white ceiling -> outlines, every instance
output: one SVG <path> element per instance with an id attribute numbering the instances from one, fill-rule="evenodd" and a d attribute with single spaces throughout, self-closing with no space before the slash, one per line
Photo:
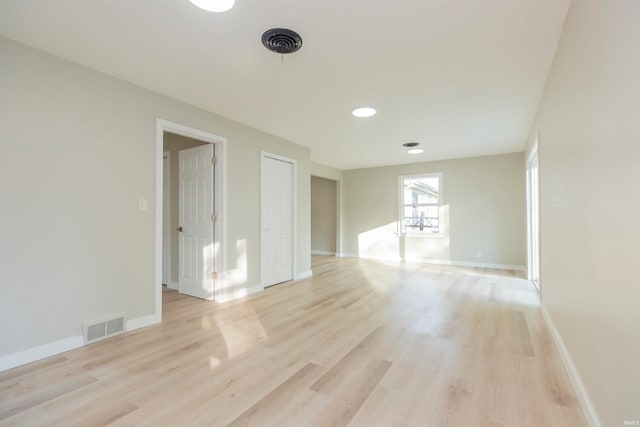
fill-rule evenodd
<path id="1" fill-rule="evenodd" d="M 219 14 L 202 11 L 185 0 L 0 0 L 0 34 L 311 148 L 312 161 L 344 169 L 522 151 L 528 136 L 570 0 L 238 0 L 231 11 Z M 259 40 L 264 30 L 274 27 L 292 28 L 304 38 L 301 50 L 284 58 L 265 49 Z M 355 106 L 374 106 L 379 112 L 374 118 L 356 119 L 349 114 Z M 426 151 L 419 155 L 408 155 L 400 144 L 410 141 L 419 141 Z"/>

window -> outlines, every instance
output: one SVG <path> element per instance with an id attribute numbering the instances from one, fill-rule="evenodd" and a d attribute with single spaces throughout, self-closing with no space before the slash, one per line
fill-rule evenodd
<path id="1" fill-rule="evenodd" d="M 401 176 L 399 178 L 399 229 L 400 233 L 415 234 L 436 234 L 440 232 L 440 220 L 439 207 L 441 200 L 441 194 L 442 174 L 432 174 Z"/>

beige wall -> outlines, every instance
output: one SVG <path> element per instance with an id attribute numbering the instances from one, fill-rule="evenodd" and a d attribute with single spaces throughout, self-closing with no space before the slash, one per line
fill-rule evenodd
<path id="1" fill-rule="evenodd" d="M 539 153 L 541 200 L 541 276 L 542 302 L 566 347 L 602 426 L 622 426 L 625 420 L 640 420 L 640 286 L 638 278 L 640 259 L 640 57 L 640 1 L 582 1 L 572 1 L 530 138 L 540 131 Z"/>
<path id="2" fill-rule="evenodd" d="M 0 329 L 0 357 L 81 335 L 81 323 L 122 312 L 129 321 L 154 314 L 154 235 L 156 119 L 160 118 L 227 137 L 227 247 L 225 251 L 230 284 L 221 294 L 228 297 L 260 289 L 260 151 L 264 150 L 297 160 L 297 274 L 310 271 L 310 151 L 306 148 L 37 50 L 0 38 L 1 65 L 0 168 Z M 149 199 L 149 212 L 138 212 L 138 198 Z"/>
<path id="3" fill-rule="evenodd" d="M 332 180 L 311 176 L 311 251 L 321 254 L 335 254 L 336 250 L 337 198 L 337 182 Z"/>
<path id="4" fill-rule="evenodd" d="M 343 171 L 344 255 L 394 259 L 401 258 L 412 260 L 431 260 L 451 262 L 498 264 L 507 266 L 524 266 L 526 262 L 525 176 L 522 153 L 502 155 Z M 398 177 L 405 174 L 443 173 L 443 205 L 440 212 L 443 222 L 443 233 L 440 237 L 417 238 L 413 237 L 401 238 L 397 237 L 398 203 Z M 482 257 L 476 256 L 479 250 Z"/>
<path id="5" fill-rule="evenodd" d="M 179 135 L 173 134 L 165 131 L 163 141 L 164 145 L 163 150 L 169 152 L 170 174 L 170 221 L 169 228 L 171 245 L 170 262 L 171 266 L 170 271 L 171 275 L 170 277 L 171 285 L 177 285 L 178 279 L 178 245 L 179 233 L 176 229 L 180 226 L 179 221 L 179 166 L 178 159 L 180 150 L 191 148 L 205 144 L 203 142 Z"/>

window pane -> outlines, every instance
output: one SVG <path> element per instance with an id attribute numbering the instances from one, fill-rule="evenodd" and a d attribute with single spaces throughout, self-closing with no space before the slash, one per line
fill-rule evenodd
<path id="1" fill-rule="evenodd" d="M 438 206 L 418 206 L 414 207 L 410 206 L 404 206 L 404 216 L 402 220 L 403 227 L 405 231 L 420 231 L 439 232 L 439 213 Z"/>
<path id="2" fill-rule="evenodd" d="M 419 178 L 408 178 L 404 179 L 404 205 L 416 204 L 438 203 L 439 199 L 439 181 L 438 177 L 423 177 Z"/>

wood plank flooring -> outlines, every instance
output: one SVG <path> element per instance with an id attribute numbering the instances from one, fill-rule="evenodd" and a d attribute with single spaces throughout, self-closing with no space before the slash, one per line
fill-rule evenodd
<path id="1" fill-rule="evenodd" d="M 540 313 L 536 290 L 514 272 L 313 256 L 313 278 L 275 286 L 259 294 L 227 303 L 211 303 L 164 290 L 162 323 L 8 371 L 0 373 L 0 426 L 437 426 L 587 426 L 581 408 Z"/>

